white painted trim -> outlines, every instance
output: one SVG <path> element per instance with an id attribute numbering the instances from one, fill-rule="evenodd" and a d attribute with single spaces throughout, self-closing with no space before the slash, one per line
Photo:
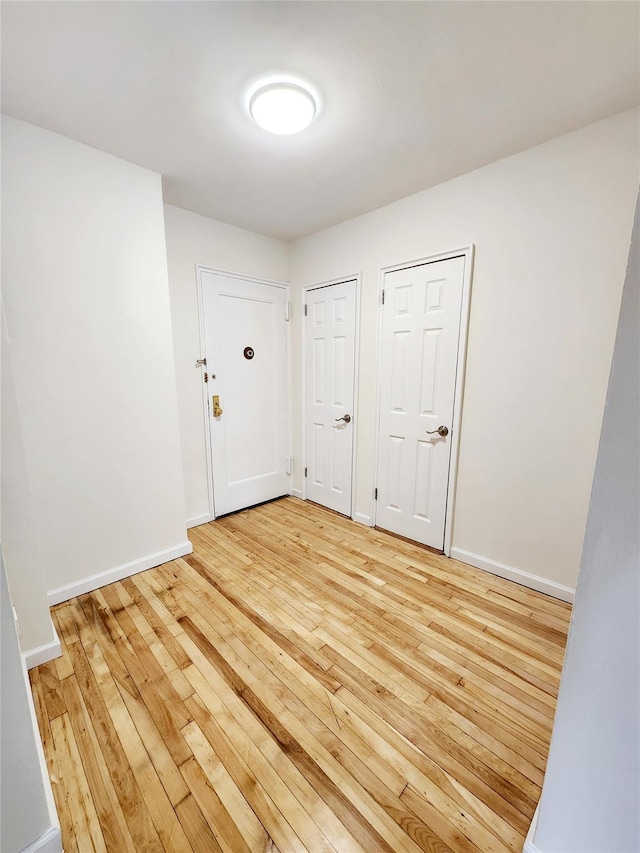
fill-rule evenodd
<path id="1" fill-rule="evenodd" d="M 202 279 L 202 272 L 234 279 L 281 288 L 285 291 L 286 301 L 288 308 L 286 346 L 285 358 L 286 362 L 288 382 L 287 394 L 288 398 L 288 421 L 287 425 L 288 439 L 288 455 L 293 461 L 292 440 L 293 433 L 292 402 L 291 345 L 291 286 L 289 282 L 261 278 L 236 272 L 228 271 L 195 263 L 199 328 L 200 359 L 206 358 L 206 344 Z M 202 382 L 203 423 L 207 461 L 207 480 L 209 500 L 210 520 L 215 520 L 215 488 L 213 466 L 213 456 L 211 444 L 210 413 L 207 384 Z M 206 368 L 211 371 L 211 364 Z M 291 483 L 292 474 L 288 476 Z"/>
<path id="2" fill-rule="evenodd" d="M 27 666 L 26 656 L 54 644 L 50 643 L 26 653 L 21 652 L 19 656 L 19 667 L 22 676 L 33 740 L 36 751 L 48 815 L 49 828 L 28 846 L 20 853 L 29 853 L 37 851 L 44 853 L 62 853 L 62 847 L 59 821 L 38 724 Z M 16 611 L 10 600 L 10 592 L 8 592 L 9 601 L 13 617 L 16 642 L 19 647 L 19 624 Z M 59 644 L 57 632 L 51 619 L 52 635 L 55 642 Z M 0 570 L 4 575 L 5 571 L 2 555 L 2 550 L 0 546 Z"/>
<path id="3" fill-rule="evenodd" d="M 47 643 L 26 651 L 22 653 L 23 658 L 27 669 L 28 670 L 61 656 L 62 654 L 61 644 L 52 619 L 51 621 L 52 640 Z"/>
<path id="4" fill-rule="evenodd" d="M 354 280 L 359 280 L 362 274 L 358 272 L 354 272 L 354 273 L 328 280 L 324 280 L 319 282 L 301 284 L 300 287 L 303 292 L 305 292 L 347 282 Z"/>
<path id="5" fill-rule="evenodd" d="M 470 244 L 452 250 L 409 261 L 383 267 L 379 271 L 376 367 L 376 419 L 374 437 L 372 508 L 372 527 L 376 522 L 377 503 L 373 497 L 378 479 L 378 467 L 380 420 L 382 340 L 383 309 L 382 300 L 386 273 L 463 256 L 464 266 L 454 395 L 453 418 L 451 432 L 451 446 L 445 518 L 444 541 L 443 549 L 446 556 L 452 556 L 451 551 L 457 482 L 461 422 L 471 297 L 471 288 L 474 254 L 474 245 Z"/>
<path id="6" fill-rule="evenodd" d="M 304 309 L 306 305 L 306 294 L 310 291 L 348 282 L 355 281 L 356 287 L 355 311 L 354 350 L 354 399 L 352 453 L 352 483 L 350 517 L 355 520 L 356 492 L 356 472 L 359 423 L 359 380 L 361 309 L 361 285 L 362 273 L 359 272 L 329 280 L 301 285 L 302 298 L 301 303 L 302 308 L 301 329 L 302 375 L 302 468 L 303 474 L 302 481 L 302 496 L 305 501 L 307 497 L 306 480 L 304 476 L 304 470 L 307 465 L 306 414 L 306 324 L 304 320 Z"/>
<path id="7" fill-rule="evenodd" d="M 202 390 L 202 409 L 207 471 L 207 482 L 209 511 L 212 521 L 215 517 L 214 500 L 213 465 L 212 460 L 211 437 L 209 418 L 210 414 L 209 410 L 208 389 L 207 383 L 201 382 Z M 206 359 L 206 349 L 203 294 L 201 273 L 205 271 L 209 271 L 207 267 L 195 264 L 196 274 L 197 299 L 199 330 L 199 345 L 200 359 Z M 210 371 L 211 366 L 205 366 L 205 371 Z"/>
<path id="8" fill-rule="evenodd" d="M 474 246 L 470 245 L 464 253 L 464 263 L 463 282 L 455 382 L 453 419 L 451 433 L 451 449 L 449 463 L 449 473 L 445 519 L 444 543 L 443 549 L 446 556 L 450 556 L 452 543 L 459 454 L 466 361 L 471 294 L 471 286 L 474 256 Z"/>
<path id="9" fill-rule="evenodd" d="M 56 826 L 52 826 L 37 839 L 21 851 L 21 853 L 63 853 L 62 842 L 60 828 Z"/>
<path id="10" fill-rule="evenodd" d="M 275 286 L 283 288 L 290 288 L 290 282 L 259 277 L 235 271 L 230 271 L 219 268 L 215 268 L 200 264 L 196 264 L 197 270 L 212 273 L 219 276 L 238 279 L 251 282 Z"/>
<path id="11" fill-rule="evenodd" d="M 69 599 L 123 579 L 140 572 L 178 558 L 192 552 L 193 548 L 192 543 L 187 540 L 171 548 L 141 558 L 61 587 L 56 588 L 48 592 L 49 607 Z"/>
<path id="12" fill-rule="evenodd" d="M 355 426 L 354 430 L 352 452 L 352 486 L 351 517 L 355 520 L 356 512 L 357 459 L 358 449 L 359 421 L 360 360 L 361 332 L 361 310 L 362 274 L 357 272 L 356 281 L 355 325 L 354 358 L 354 405 L 353 418 Z"/>
<path id="13" fill-rule="evenodd" d="M 378 461 L 380 441 L 381 399 L 381 377 L 383 316 L 382 295 L 384 288 L 384 277 L 385 271 L 382 267 L 378 272 L 377 319 L 374 374 L 375 378 L 374 439 L 374 443 L 371 476 L 370 514 L 372 527 L 376 526 L 377 512 L 377 498 L 375 497 L 378 479 Z"/>
<path id="14" fill-rule="evenodd" d="M 472 553 L 460 548 L 452 547 L 450 555 L 452 558 L 529 588 L 570 603 L 574 601 L 575 590 L 547 579 Z"/>
<path id="15" fill-rule="evenodd" d="M 304 491 L 294 488 L 292 488 L 290 494 L 291 492 L 291 495 L 302 500 L 304 499 L 303 492 Z"/>
<path id="16" fill-rule="evenodd" d="M 356 512 L 353 517 L 354 521 L 361 524 L 371 527 L 372 525 L 372 521 L 371 516 L 367 515 L 363 513 Z"/>
<path id="17" fill-rule="evenodd" d="M 539 806 L 537 806 L 528 831 L 524 844 L 523 853 L 540 853 L 539 849 L 534 844 L 533 840 L 538 820 Z"/>
<path id="18" fill-rule="evenodd" d="M 50 828 L 23 851 L 25 853 L 40 851 L 40 853 L 61 853 L 62 846 L 59 821 L 43 746 L 40 734 L 27 668 L 26 655 L 22 653 L 21 658 L 22 670 L 27 696 L 30 720 L 39 764 L 45 798 L 49 815 Z M 58 639 L 57 633 L 52 621 L 52 630 L 57 641 Z"/>
<path id="19" fill-rule="evenodd" d="M 205 524 L 213 520 L 213 514 L 210 512 L 209 512 L 187 519 L 186 524 L 187 529 L 189 529 L 200 525 Z"/>
<path id="20" fill-rule="evenodd" d="M 289 491 L 291 491 L 293 480 L 293 474 L 295 467 L 293 440 L 293 334 L 292 330 L 293 324 L 293 311 L 291 289 L 291 285 L 286 283 L 286 304 L 287 308 L 286 315 L 287 326 L 286 337 L 286 350 L 285 355 L 287 375 L 287 399 L 288 461 L 288 475 Z"/>

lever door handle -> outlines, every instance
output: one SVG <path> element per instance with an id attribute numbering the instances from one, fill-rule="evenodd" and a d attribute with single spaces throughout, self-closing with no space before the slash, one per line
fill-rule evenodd
<path id="1" fill-rule="evenodd" d="M 447 436 L 449 432 L 448 428 L 444 425 L 440 425 L 436 430 L 430 431 L 424 431 L 428 434 L 434 434 L 436 433 L 443 437 Z"/>
<path id="2" fill-rule="evenodd" d="M 346 423 L 350 423 L 351 419 L 351 417 L 348 413 L 343 416 L 335 419 L 336 422 L 343 421 Z"/>

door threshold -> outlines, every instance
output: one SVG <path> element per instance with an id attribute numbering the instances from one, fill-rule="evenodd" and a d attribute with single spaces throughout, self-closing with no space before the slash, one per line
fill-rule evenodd
<path id="1" fill-rule="evenodd" d="M 426 550 L 437 555 L 444 556 L 444 549 L 438 549 L 436 548 L 401 535 L 378 526 L 374 526 L 374 529 L 384 533 L 392 537 L 416 546 Z"/>

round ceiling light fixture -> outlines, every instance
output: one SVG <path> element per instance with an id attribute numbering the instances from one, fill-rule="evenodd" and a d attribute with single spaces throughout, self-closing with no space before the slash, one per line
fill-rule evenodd
<path id="1" fill-rule="evenodd" d="M 318 100 L 311 88 L 301 82 L 285 79 L 265 81 L 252 91 L 248 104 L 250 114 L 259 126 L 269 132 L 280 135 L 289 135 L 297 133 L 308 127 L 316 116 L 318 111 Z"/>

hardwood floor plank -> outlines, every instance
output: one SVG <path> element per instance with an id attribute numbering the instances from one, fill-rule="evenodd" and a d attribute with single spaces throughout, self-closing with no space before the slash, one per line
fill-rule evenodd
<path id="1" fill-rule="evenodd" d="M 91 797 L 94 804 L 107 850 L 135 853 L 136 849 L 121 808 L 92 723 L 83 699 L 76 676 L 72 675 L 62 682 L 62 689 L 69 712 L 69 718 L 75 737 Z"/>
<path id="2" fill-rule="evenodd" d="M 74 669 L 84 701 L 111 779 L 116 798 L 110 802 L 113 809 L 120 807 L 135 845 L 154 851 L 162 851 L 162 846 L 137 781 L 131 770 L 128 757 L 122 747 L 121 742 L 112 721 L 91 667 L 83 649 L 77 646 L 74 650 Z M 95 665 L 96 657 L 94 648 L 90 653 Z"/>
<path id="3" fill-rule="evenodd" d="M 116 762 L 108 762 L 111 771 L 118 773 L 114 782 L 117 791 L 127 792 L 120 801 L 130 826 L 133 839 L 142 838 L 149 849 L 162 850 L 170 839 L 176 850 L 188 852 L 190 847 L 151 759 L 144 746 L 122 696 L 122 692 L 133 692 L 132 688 L 114 679 L 112 666 L 118 654 L 112 649 L 109 665 L 102 652 L 103 647 L 108 648 L 102 630 L 103 624 L 94 601 L 85 603 L 84 614 L 93 614 L 93 620 L 81 623 L 80 634 L 85 636 L 83 647 L 89 663 L 89 670 L 84 667 L 81 659 L 74 664 L 75 671 L 82 671 L 86 688 L 85 701 L 95 705 L 92 721 L 97 721 L 109 736 L 100 744 Z M 135 822 L 135 829 L 131 827 L 131 821 Z"/>
<path id="4" fill-rule="evenodd" d="M 125 610 L 142 639 L 151 652 L 176 693 L 183 699 L 190 695 L 191 687 L 180 671 L 183 667 L 178 667 L 167 647 L 161 641 L 141 610 L 138 603 L 132 598 L 123 582 L 119 582 L 113 585 L 116 593 Z M 176 643 L 170 632 L 165 632 L 165 638 L 169 644 Z M 144 606 L 141 596 L 137 596 L 139 602 Z M 136 588 L 133 584 L 129 587 L 136 593 Z M 189 664 L 185 661 L 184 666 Z"/>
<path id="5" fill-rule="evenodd" d="M 74 836 L 79 850 L 83 853 L 106 853 L 106 847 L 102 830 L 84 771 L 80 755 L 67 712 L 57 716 L 51 721 L 52 733 L 59 762 L 60 770 L 66 793 L 66 805 L 71 818 Z"/>
<path id="6" fill-rule="evenodd" d="M 313 786 L 350 831 L 357 837 L 365 839 L 367 845 L 379 850 L 383 853 L 393 853 L 393 848 L 382 834 L 359 812 L 317 762 L 279 720 L 272 711 L 243 680 L 212 645 L 191 620 L 186 615 L 182 621 L 185 631 L 219 673 L 227 684 L 262 725 L 302 774 L 311 781 Z M 406 838 L 407 850 L 411 849 Z"/>
<path id="7" fill-rule="evenodd" d="M 121 604 L 117 591 L 117 585 L 104 588 L 105 600 L 108 606 L 101 608 L 99 612 L 108 630 L 113 630 L 114 621 L 122 631 L 123 637 L 114 636 L 114 643 L 127 669 L 153 717 L 156 724 L 163 732 L 163 736 L 177 763 L 181 763 L 190 757 L 190 753 L 181 736 L 179 730 L 190 721 L 181 699 L 134 623 L 125 606 Z"/>
<path id="8" fill-rule="evenodd" d="M 67 852 L 205 853 L 520 853 L 542 784 L 570 614 L 570 606 L 291 497 L 219 519 L 189 531 L 194 553 L 56 606 L 53 615 L 63 655 L 29 673 L 37 716 Z"/>
<path id="9" fill-rule="evenodd" d="M 492 816 L 491 832 L 497 839 L 504 839 L 520 853 L 522 837 L 505 820 L 494 813 L 475 796 L 451 777 L 435 762 L 375 711 L 343 686 L 336 697 L 360 719 L 376 730 L 402 758 L 403 769 L 408 779 L 408 786 L 428 792 L 427 803 L 435 810 L 427 813 L 429 822 L 445 841 L 449 838 L 457 839 L 452 849 L 463 850 L 467 844 L 482 850 L 488 844 L 481 827 L 487 823 L 481 818 L 488 813 Z M 466 838 L 456 838 L 459 833 Z M 466 803 L 462 812 L 461 803 Z M 405 795 L 407 787 L 401 796 Z"/>
<path id="10" fill-rule="evenodd" d="M 205 655 L 186 671 L 204 705 L 189 699 L 187 703 L 199 726 L 214 748 L 225 747 L 228 732 L 232 734 L 233 740 L 221 757 L 227 769 L 247 798 L 254 801 L 256 813 L 269 833 L 280 847 L 286 850 L 363 850 L 350 837 L 312 786 L 298 770 L 287 752 L 281 750 L 262 724 L 208 660 Z M 338 845 L 329 842 L 337 833 Z"/>
<path id="11" fill-rule="evenodd" d="M 197 693 L 187 701 L 196 722 L 208 741 L 211 748 L 215 747 L 226 770 L 243 794 L 257 818 L 269 834 L 283 850 L 304 851 L 308 849 L 299 836 L 307 834 L 308 822 L 300 813 L 301 804 L 294 795 L 295 802 L 285 793 L 286 800 L 292 807 L 280 809 L 277 804 L 280 794 L 278 782 L 271 786 L 268 780 L 275 779 L 274 768 L 270 767 L 256 745 L 247 743 L 243 746 L 242 738 L 233 739 L 238 746 L 238 750 L 227 740 L 227 732 L 233 737 L 234 729 L 233 724 L 223 730 L 219 724 L 226 716 L 216 711 L 219 707 L 216 701 L 204 703 Z M 189 671 L 196 683 L 201 676 L 195 664 Z M 299 827 L 295 833 L 286 815 Z M 207 687 L 200 685 L 200 692 L 207 696 Z M 317 827 L 312 833 L 318 832 Z"/>
<path id="12" fill-rule="evenodd" d="M 284 689 L 285 681 L 279 688 L 276 677 L 271 677 L 268 669 L 260 670 L 260 660 L 245 648 L 242 655 L 242 646 L 227 635 L 226 638 L 209 628 L 209 639 L 224 659 L 226 665 L 254 691 L 262 689 L 267 693 L 271 710 L 277 714 L 280 723 L 288 719 L 287 731 L 291 734 L 296 733 L 308 754 L 312 751 L 324 767 L 336 774 L 342 788 L 345 784 L 341 770 L 346 768 L 352 777 L 357 778 L 360 786 L 391 815 L 396 822 L 408 828 L 408 834 L 423 841 L 430 831 L 414 815 L 409 814 L 398 797 L 406 785 L 406 780 L 400 777 L 393 768 L 384 764 L 355 736 L 349 736 L 349 729 L 341 727 L 333 707 L 314 702 L 308 692 L 305 697 L 309 706 L 313 706 L 315 714 L 293 693 Z M 364 764 L 355 752 L 369 751 L 368 761 Z M 307 729 L 313 733 L 313 740 L 307 737 Z M 334 760 L 342 766 L 339 770 L 333 764 Z M 238 649 L 240 657 L 234 654 L 233 648 Z M 258 669 L 254 677 L 252 668 Z M 397 796 L 393 792 L 393 788 L 397 788 Z M 303 725 L 296 725 L 298 719 Z M 227 645 L 227 639 L 233 646 Z"/>
<path id="13" fill-rule="evenodd" d="M 215 789 L 211 784 L 196 760 L 193 756 L 182 764 L 180 770 L 188 787 L 209 825 L 221 850 L 225 853 L 253 853 L 234 822 L 219 797 Z"/>
<path id="14" fill-rule="evenodd" d="M 66 713 L 67 709 L 60 687 L 59 679 L 54 660 L 38 667 L 38 674 L 41 683 L 48 719 L 51 721 L 56 717 Z"/>
<path id="15" fill-rule="evenodd" d="M 157 636 L 162 645 L 171 657 L 178 669 L 182 670 L 191 664 L 191 661 L 175 638 L 167 623 L 168 612 L 164 612 L 161 604 L 141 575 L 138 575 L 122 581 L 122 585 L 134 602 Z"/>
<path id="16" fill-rule="evenodd" d="M 181 826 L 189 839 L 190 849 L 195 853 L 224 853 L 194 796 L 190 794 L 176 806 L 176 813 L 180 821 Z M 171 837 L 165 842 L 165 851 L 173 850 Z"/>
<path id="17" fill-rule="evenodd" d="M 421 721 L 418 708 L 406 705 L 383 686 L 351 663 L 348 659 L 336 652 L 336 662 L 335 672 L 349 691 L 374 708 L 377 714 L 422 751 L 438 769 L 443 770 L 455 778 L 479 799 L 504 816 L 513 827 L 526 833 L 527 817 L 502 794 L 509 792 L 506 780 L 500 780 L 498 791 L 492 788 L 485 777 L 493 778 L 481 764 L 470 762 L 461 763 L 447 753 L 446 748 L 434 741 L 426 719 Z"/>
<path id="18" fill-rule="evenodd" d="M 221 801 L 237 827 L 243 842 L 251 853 L 264 853 L 268 848 L 270 840 L 268 834 L 233 779 L 197 724 L 193 722 L 186 726 L 183 732 L 192 751 L 209 784 Z"/>
<path id="19" fill-rule="evenodd" d="M 227 590 L 208 575 L 201 562 L 190 555 L 185 561 L 190 566 L 200 573 L 207 580 L 210 587 L 222 595 L 248 619 L 256 625 L 262 632 L 268 636 L 331 691 L 337 689 L 338 685 L 326 675 L 324 668 L 316 662 L 313 647 L 308 647 L 300 638 L 297 643 L 294 643 L 272 625 L 270 621 L 262 617 L 248 606 L 237 596 Z"/>
<path id="20" fill-rule="evenodd" d="M 67 647 L 70 642 L 77 641 L 77 635 L 74 639 L 70 630 L 66 627 L 72 620 L 67 609 L 63 607 L 57 611 L 52 611 L 52 618 L 61 646 L 62 655 L 53 661 L 59 682 L 73 674 L 73 665 Z"/>
<path id="21" fill-rule="evenodd" d="M 70 813 L 66 806 L 66 793 L 60 772 L 58 755 L 56 751 L 45 701 L 44 690 L 38 667 L 29 670 L 29 676 L 39 730 L 48 771 L 57 811 L 60 817 L 61 828 L 65 835 L 70 837 L 70 850 L 77 850 L 75 839 L 71 823 Z"/>
<path id="22" fill-rule="evenodd" d="M 188 795 L 189 789 L 183 778 L 172 753 L 142 699 L 133 696 L 126 691 L 120 693 L 125 705 L 171 803 L 175 806 Z"/>

